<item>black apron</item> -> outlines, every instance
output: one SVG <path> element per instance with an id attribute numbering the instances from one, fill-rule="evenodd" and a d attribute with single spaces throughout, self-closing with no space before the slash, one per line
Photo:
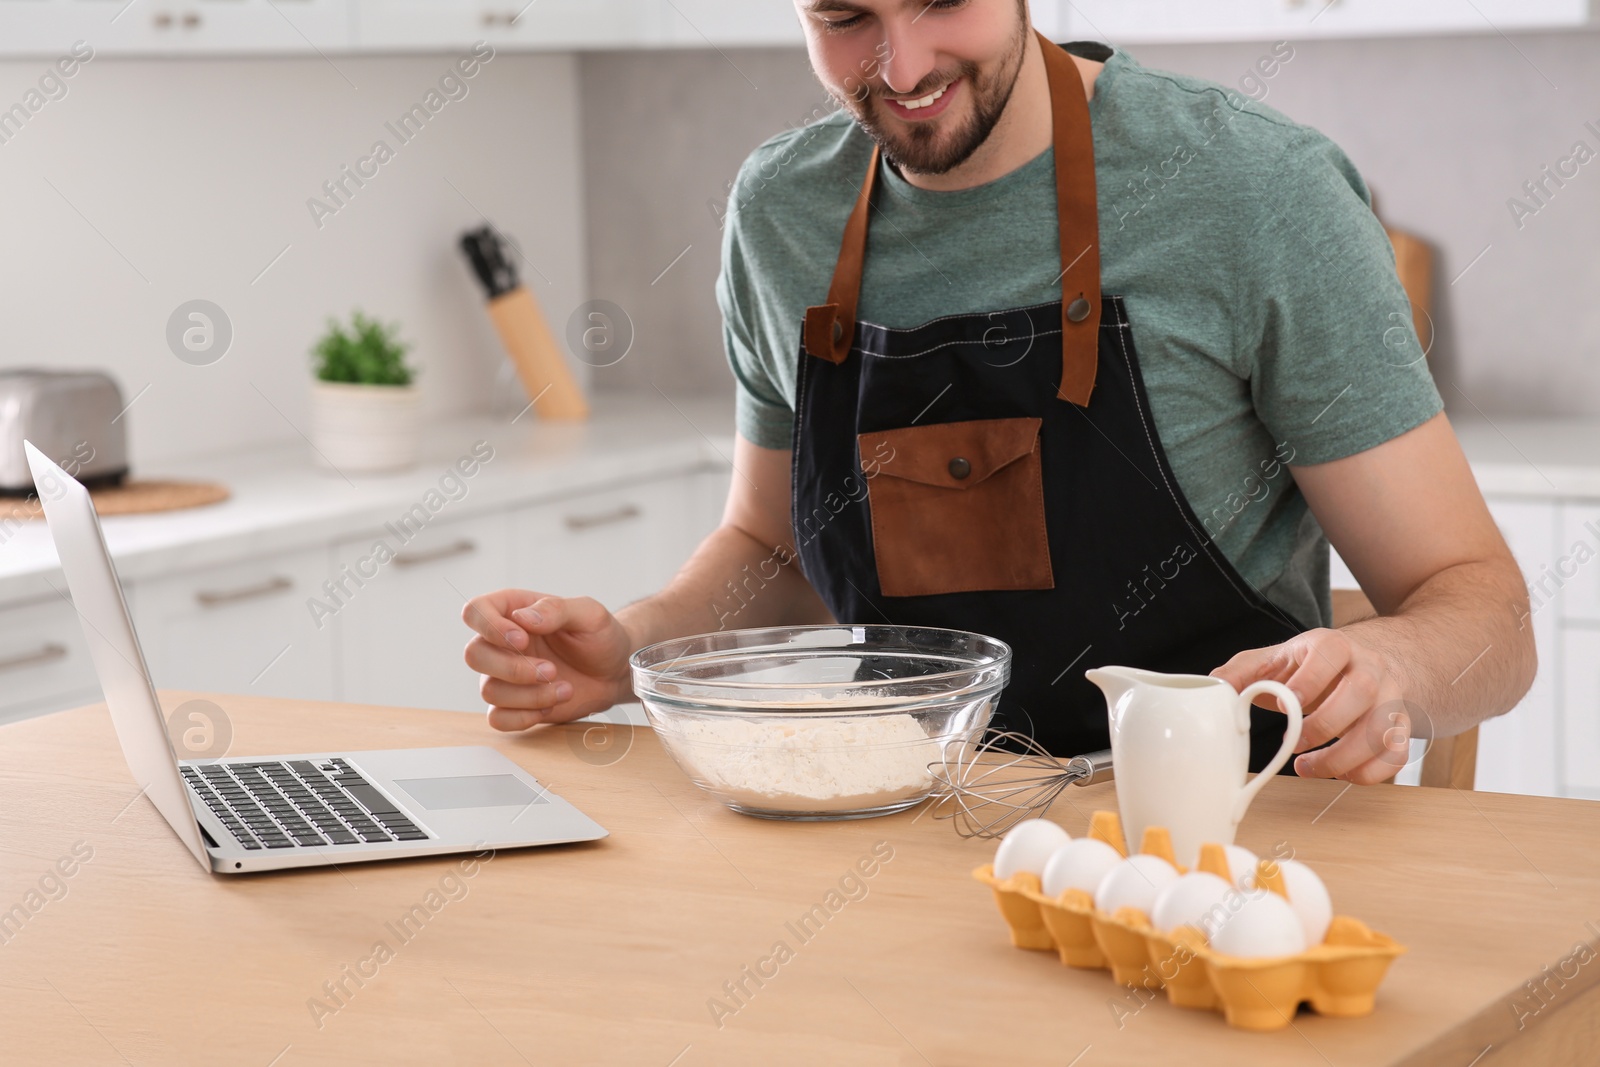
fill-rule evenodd
<path id="1" fill-rule="evenodd" d="M 1081 76 L 1065 51 L 1041 36 L 1052 100 L 1063 289 L 1061 302 L 996 312 L 946 316 L 906 330 L 855 321 L 872 195 L 881 159 L 877 149 L 846 229 L 827 304 L 809 308 L 803 324 L 793 454 L 793 521 L 802 570 L 839 622 L 948 627 L 996 636 L 1013 648 L 1012 675 L 992 725 L 1027 733 L 1058 756 L 1109 747 L 1106 701 L 1083 671 L 1109 663 L 1175 673 L 1207 674 L 1240 650 L 1282 643 L 1304 628 L 1251 587 L 1210 540 L 1179 488 L 1155 431 L 1123 300 L 1101 293 L 1092 129 Z M 1283 743 L 1285 716 L 1256 707 L 1252 717 L 1250 770 L 1263 768 Z"/>

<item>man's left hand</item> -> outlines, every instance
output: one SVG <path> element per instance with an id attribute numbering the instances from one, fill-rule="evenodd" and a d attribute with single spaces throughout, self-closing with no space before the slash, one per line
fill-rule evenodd
<path id="1" fill-rule="evenodd" d="M 1285 683 L 1300 700 L 1305 717 L 1293 769 L 1301 777 L 1335 778 L 1365 785 L 1389 780 L 1408 764 L 1410 736 L 1421 724 L 1412 722 L 1413 705 L 1406 703 L 1391 656 L 1359 642 L 1348 630 L 1312 629 L 1280 645 L 1240 652 L 1211 674 L 1227 681 L 1238 691 L 1261 679 Z M 1264 695 L 1257 702 L 1276 710 L 1276 701 Z"/>

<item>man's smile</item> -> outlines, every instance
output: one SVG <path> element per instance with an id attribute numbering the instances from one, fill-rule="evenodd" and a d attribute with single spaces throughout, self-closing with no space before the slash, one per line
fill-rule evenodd
<path id="1" fill-rule="evenodd" d="M 889 112 L 904 121 L 913 122 L 931 120 L 947 109 L 952 99 L 957 95 L 955 91 L 962 83 L 962 79 L 958 78 L 932 93 L 920 97 L 903 99 L 884 97 L 883 101 Z"/>

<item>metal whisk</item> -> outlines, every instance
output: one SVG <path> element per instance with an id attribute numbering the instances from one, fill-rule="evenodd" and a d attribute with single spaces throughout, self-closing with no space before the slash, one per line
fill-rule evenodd
<path id="1" fill-rule="evenodd" d="M 929 764 L 929 770 L 937 783 L 933 818 L 952 821 L 957 833 L 964 838 L 992 838 L 1001 836 L 1016 823 L 1041 815 L 1070 784 L 1089 785 L 1112 779 L 1111 752 L 1103 749 L 1064 760 L 1052 755 L 1026 734 L 990 729 L 974 742 L 947 751 L 945 761 Z"/>

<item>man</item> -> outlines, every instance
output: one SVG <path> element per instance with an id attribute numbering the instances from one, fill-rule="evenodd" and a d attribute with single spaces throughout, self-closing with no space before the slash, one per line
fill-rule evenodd
<path id="1" fill-rule="evenodd" d="M 1001 714 L 1061 755 L 1105 746 L 1105 704 L 1081 673 L 1104 662 L 1220 676 L 1239 688 L 1262 678 L 1286 682 L 1307 710 L 1293 773 L 1373 784 L 1404 766 L 1409 736 L 1451 736 L 1516 704 L 1535 668 L 1523 581 L 1475 486 L 1410 329 L 1411 313 L 1363 181 L 1323 136 L 1205 82 L 1144 69 L 1124 53 L 1091 44 L 1065 51 L 1032 32 L 1022 0 L 796 0 L 814 70 L 842 110 L 763 144 L 742 168 L 731 199 L 718 294 L 739 395 L 735 476 L 723 521 L 663 592 L 612 614 L 594 601 L 508 589 L 473 599 L 463 616 L 478 635 L 466 649 L 496 728 L 511 730 L 588 715 L 630 697 L 626 657 L 644 644 L 713 627 L 879 620 L 984 631 L 1012 644 L 1016 658 Z M 1379 616 L 1330 629 L 1328 541 L 1360 580 Z M 1252 727 L 1252 767 L 1259 769 L 1282 742 L 1284 717 L 1259 708 Z M 747 570 L 776 577 L 730 612 L 725 589 Z"/>

